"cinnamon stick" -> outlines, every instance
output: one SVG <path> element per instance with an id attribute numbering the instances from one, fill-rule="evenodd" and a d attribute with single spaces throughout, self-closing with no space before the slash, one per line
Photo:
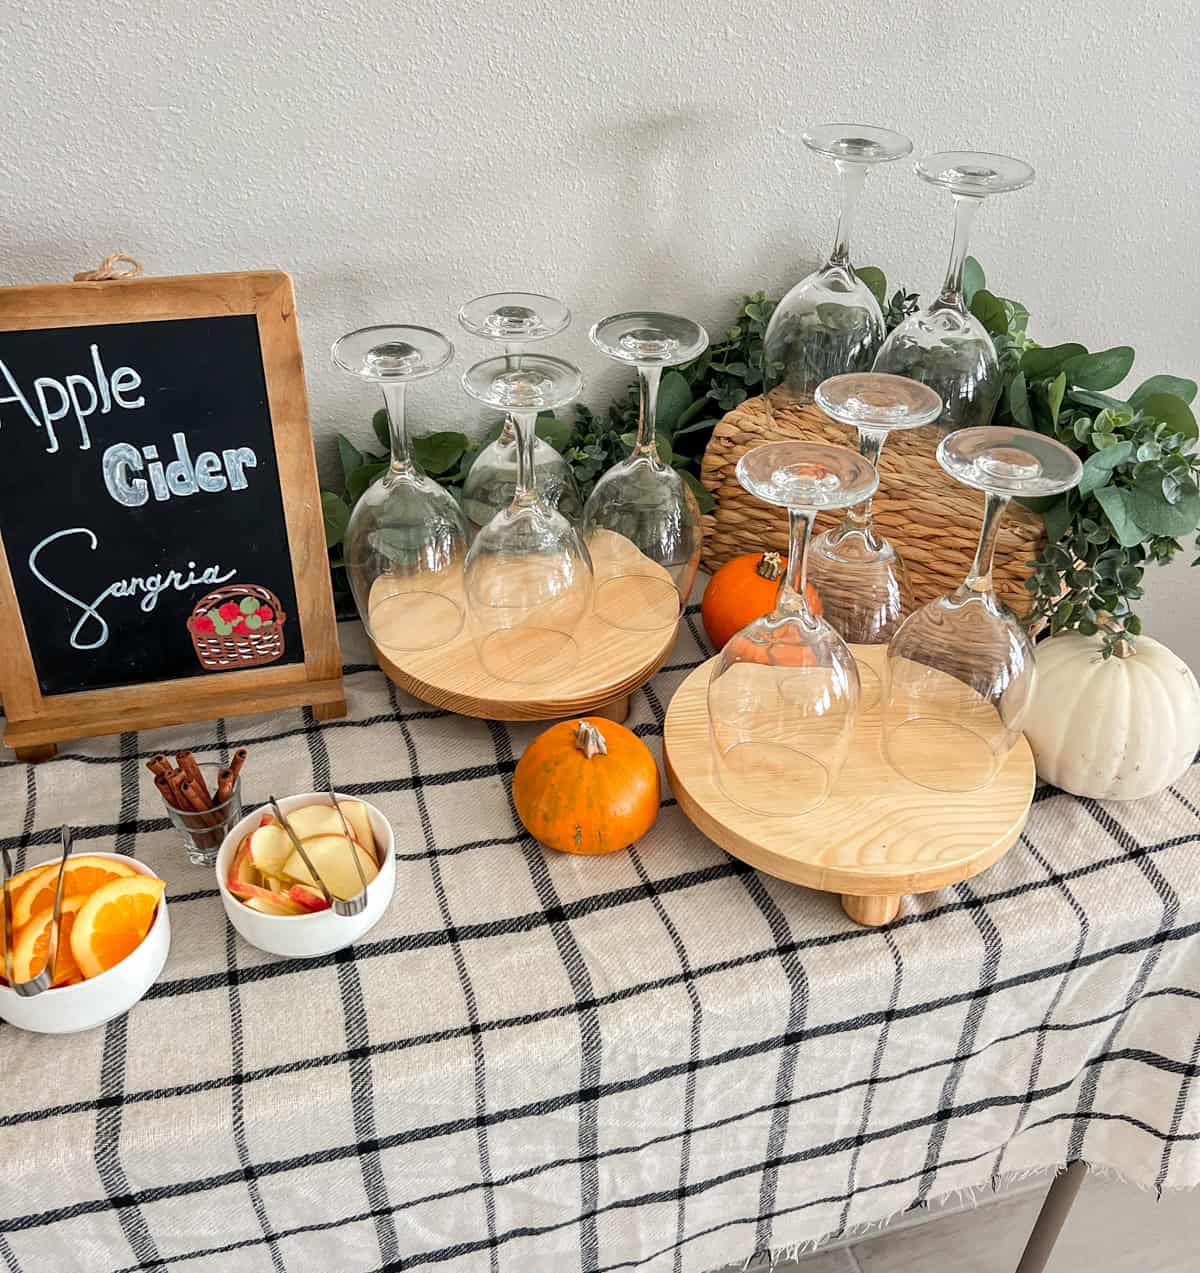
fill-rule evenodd
<path id="1" fill-rule="evenodd" d="M 165 803 L 173 807 L 177 807 L 176 796 L 173 786 L 168 777 L 163 774 L 156 774 L 154 779 L 156 787 Z"/>
<path id="2" fill-rule="evenodd" d="M 236 777 L 231 768 L 223 768 L 219 771 L 216 796 L 214 804 L 218 806 L 223 804 L 231 797 L 236 781 Z"/>
<path id="3" fill-rule="evenodd" d="M 176 754 L 176 760 L 182 772 L 194 785 L 196 792 L 205 802 L 204 807 L 211 808 L 212 802 L 203 776 L 192 752 L 188 751 L 181 751 Z"/>
<path id="4" fill-rule="evenodd" d="M 157 777 L 159 776 L 166 777 L 171 771 L 171 767 L 170 762 L 164 754 L 158 754 L 150 759 L 145 767 Z"/>
<path id="5" fill-rule="evenodd" d="M 221 814 L 214 812 L 202 783 L 199 788 L 190 778 L 184 778 L 180 784 L 180 788 L 183 798 L 190 806 L 190 817 L 185 817 L 199 847 L 213 847 L 223 833 L 223 820 Z"/>
<path id="6" fill-rule="evenodd" d="M 248 756 L 248 752 L 246 748 L 239 748 L 234 754 L 231 760 L 229 768 L 235 783 L 240 774 L 241 770 L 245 763 Z"/>

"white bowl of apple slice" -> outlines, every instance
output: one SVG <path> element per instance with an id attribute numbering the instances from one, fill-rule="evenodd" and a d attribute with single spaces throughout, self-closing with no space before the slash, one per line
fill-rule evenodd
<path id="1" fill-rule="evenodd" d="M 347 840 L 341 818 L 327 793 L 308 793 L 280 799 L 279 806 L 332 895 L 348 899 L 361 891 L 355 855 L 368 882 L 366 908 L 355 916 L 341 916 L 332 911 L 287 834 L 266 805 L 245 816 L 228 833 L 217 855 L 216 880 L 224 907 L 232 925 L 249 943 L 269 953 L 296 958 L 318 957 L 351 945 L 375 925 L 389 904 L 395 885 L 394 834 L 383 814 L 371 804 L 338 793 L 337 799 L 352 834 Z"/>

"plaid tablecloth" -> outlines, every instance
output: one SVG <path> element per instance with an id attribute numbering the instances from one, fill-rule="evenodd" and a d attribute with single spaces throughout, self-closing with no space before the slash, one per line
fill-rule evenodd
<path id="1" fill-rule="evenodd" d="M 318 727 L 304 711 L 86 741 L 39 768 L 4 762 L 0 793 L 7 842 L 43 857 L 63 819 L 78 825 L 77 846 L 113 848 L 146 860 L 168 881 L 174 943 L 162 979 L 127 1017 L 83 1036 L 47 1038 L 0 1026 L 0 1261 L 10 1273 L 167 1269 L 184 1273 L 335 1273 L 431 1267 L 462 1273 L 549 1273 L 623 1269 L 702 1270 L 871 1223 L 950 1191 L 1081 1158 L 1151 1189 L 1200 1183 L 1200 769 L 1162 796 L 1133 805 L 1101 805 L 1040 789 L 1023 838 L 1001 862 L 967 885 L 917 898 L 883 931 L 855 927 L 831 897 L 765 878 L 726 856 L 693 829 L 668 797 L 654 830 L 632 851 L 594 860 L 546 853 L 521 834 L 510 799 L 513 762 L 536 729 L 466 720 L 431 710 L 395 691 L 371 664 L 359 628 L 343 624 L 350 717 Z M 188 745 L 212 759 L 248 745 L 247 798 L 336 784 L 377 803 L 397 828 L 397 894 L 385 918 L 355 949 L 309 963 L 279 961 L 245 945 L 227 925 L 209 872 L 186 864 L 143 766 L 149 754 Z M 636 698 L 629 724 L 656 749 L 671 692 L 708 650 L 692 612 L 670 663 Z"/>

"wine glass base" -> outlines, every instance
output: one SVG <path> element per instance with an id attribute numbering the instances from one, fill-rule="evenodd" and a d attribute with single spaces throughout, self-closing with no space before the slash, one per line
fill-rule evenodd
<path id="1" fill-rule="evenodd" d="M 908 717 L 897 725 L 885 727 L 882 738 L 884 755 L 894 769 L 910 781 L 929 790 L 948 792 L 969 792 L 988 787 L 998 773 L 1002 759 L 983 735 L 962 723 L 931 716 Z M 947 756 L 953 756 L 953 764 L 947 764 Z"/>
<path id="2" fill-rule="evenodd" d="M 478 639 L 477 648 L 481 664 L 489 674 L 498 680 L 516 684 L 543 684 L 553 682 L 569 674 L 579 661 L 580 649 L 573 634 L 553 628 L 523 625 L 518 627 L 496 630 Z"/>
<path id="3" fill-rule="evenodd" d="M 677 623 L 680 613 L 680 596 L 670 578 L 636 574 L 618 574 L 598 582 L 595 589 L 593 607 L 596 616 L 613 627 L 630 631 L 654 631 Z"/>
<path id="4" fill-rule="evenodd" d="M 810 812 L 824 803 L 832 787 L 828 769 L 816 758 L 803 751 L 773 740 L 748 740 L 735 744 L 716 758 L 716 774 L 721 788 L 733 802 L 753 813 L 770 817 L 794 818 Z"/>
<path id="5" fill-rule="evenodd" d="M 451 642 L 463 628 L 464 610 L 453 597 L 438 592 L 418 590 L 401 590 L 371 601 L 367 628 L 375 647 L 390 654 L 413 652 L 438 648 Z"/>

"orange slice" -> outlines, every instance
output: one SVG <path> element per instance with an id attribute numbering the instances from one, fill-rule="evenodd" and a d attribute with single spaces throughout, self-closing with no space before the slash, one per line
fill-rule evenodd
<path id="1" fill-rule="evenodd" d="M 9 882 L 10 889 L 14 897 L 37 876 L 52 868 L 53 864 L 44 864 L 39 866 L 28 868 L 12 876 Z"/>
<path id="2" fill-rule="evenodd" d="M 79 855 L 68 859 L 64 872 L 63 895 L 88 894 L 112 880 L 137 875 L 133 868 L 121 862 L 97 856 Z M 57 879 L 57 862 L 38 869 L 35 875 L 13 899 L 13 915 L 14 929 L 25 926 L 37 911 L 52 906 Z"/>
<path id="3" fill-rule="evenodd" d="M 71 949 L 84 976 L 92 977 L 114 966 L 135 950 L 149 931 L 164 890 L 163 880 L 133 873 L 129 877 L 113 879 L 97 888 L 77 913 L 71 935 Z"/>
<path id="4" fill-rule="evenodd" d="M 48 952 L 52 910 L 52 904 L 35 913 L 28 923 L 15 933 L 13 952 L 13 974 L 16 982 L 30 981 L 43 970 Z M 55 964 L 54 985 L 80 979 L 80 971 L 70 944 L 70 937 L 77 913 L 87 900 L 87 894 L 74 894 L 63 899 L 57 958 Z"/>

